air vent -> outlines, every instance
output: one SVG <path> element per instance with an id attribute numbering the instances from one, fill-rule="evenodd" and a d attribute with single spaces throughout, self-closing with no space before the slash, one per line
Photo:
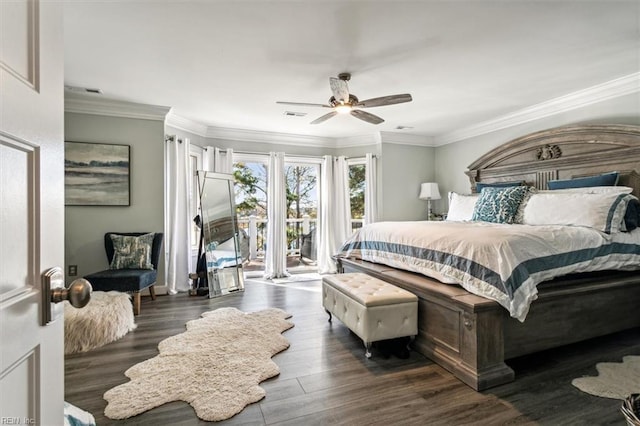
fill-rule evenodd
<path id="1" fill-rule="evenodd" d="M 397 130 L 401 130 L 412 129 L 414 128 L 410 126 L 404 126 L 400 125 L 396 127 Z"/>
<path id="2" fill-rule="evenodd" d="M 307 115 L 307 113 L 301 112 L 285 111 L 284 114 L 286 116 L 303 117 Z"/>
<path id="3" fill-rule="evenodd" d="M 101 89 L 95 88 L 88 88 L 75 86 L 65 85 L 65 90 L 73 92 L 82 93 L 101 94 L 103 93 Z"/>

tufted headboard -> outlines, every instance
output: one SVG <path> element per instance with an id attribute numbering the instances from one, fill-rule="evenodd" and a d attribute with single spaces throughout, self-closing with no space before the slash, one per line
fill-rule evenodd
<path id="1" fill-rule="evenodd" d="M 473 192 L 477 182 L 493 183 L 506 181 L 523 180 L 529 185 L 541 189 L 547 189 L 547 181 L 552 180 L 591 176 L 614 171 L 620 172 L 618 185 L 632 187 L 634 195 L 640 197 L 640 126 L 622 125 L 584 125 L 561 127 L 538 132 L 510 141 L 492 150 L 471 164 L 466 172 L 469 177 Z"/>

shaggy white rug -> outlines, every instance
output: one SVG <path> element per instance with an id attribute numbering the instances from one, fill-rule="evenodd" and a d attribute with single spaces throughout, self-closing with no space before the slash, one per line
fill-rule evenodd
<path id="1" fill-rule="evenodd" d="M 623 400 L 633 393 L 640 393 L 640 356 L 634 356 L 631 355 L 623 357 L 622 363 L 599 363 L 595 366 L 598 372 L 598 376 L 577 378 L 572 381 L 573 385 L 584 392 L 597 396 Z"/>
<path id="2" fill-rule="evenodd" d="M 104 414 L 111 419 L 125 419 L 169 402 L 181 400 L 191 404 L 199 418 L 208 421 L 218 421 L 226 419 L 242 411 L 244 407 L 263 398 L 265 393 L 258 383 L 279 374 L 279 368 L 270 358 L 289 347 L 289 342 L 280 334 L 294 325 L 286 319 L 292 316 L 279 309 L 268 309 L 251 313 L 245 313 L 234 308 L 223 308 L 203 313 L 201 319 L 190 321 L 186 324 L 187 332 L 163 340 L 159 345 L 159 355 L 129 368 L 124 374 L 132 380 L 106 392 L 103 397 L 108 403 Z"/>
<path id="3" fill-rule="evenodd" d="M 85 352 L 102 346 L 119 339 L 136 328 L 129 294 L 113 291 L 107 292 L 95 291 L 91 293 L 90 301 L 84 308 L 76 309 L 68 302 L 64 301 L 65 354 L 71 354 L 79 352 Z"/>

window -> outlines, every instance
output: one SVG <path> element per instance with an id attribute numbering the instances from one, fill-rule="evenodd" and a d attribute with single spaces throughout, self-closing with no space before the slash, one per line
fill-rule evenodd
<path id="1" fill-rule="evenodd" d="M 308 234 L 316 227 L 318 208 L 318 186 L 319 164 L 301 160 L 285 161 L 285 171 L 287 186 L 286 191 L 287 237 L 288 255 L 299 255 L 303 235 Z M 309 251 L 303 255 L 311 260 L 315 260 L 316 252 Z"/>
<path id="2" fill-rule="evenodd" d="M 266 248 L 266 230 L 268 226 L 267 207 L 267 165 L 268 159 L 267 155 L 234 153 L 234 161 L 233 172 L 235 179 L 236 205 L 239 227 L 245 230 L 249 238 L 250 246 L 250 259 L 258 259 L 264 257 Z M 285 160 L 286 202 L 285 212 L 287 225 L 287 252 L 289 256 L 299 256 L 303 235 L 311 232 L 315 227 L 317 221 L 318 203 L 318 178 L 321 159 L 301 157 L 286 157 Z M 307 253 L 308 258 L 315 259 L 315 253 Z M 252 263 L 250 268 L 258 267 L 259 263 Z"/>
<path id="3" fill-rule="evenodd" d="M 267 210 L 267 155 L 250 155 L 234 153 L 233 174 L 235 178 L 235 194 L 236 212 L 238 219 L 238 226 L 245 231 L 249 238 L 250 248 L 250 259 L 263 258 L 266 242 Z"/>
<path id="4" fill-rule="evenodd" d="M 366 169 L 365 158 L 348 159 L 348 171 L 349 187 L 351 211 L 351 222 L 353 231 L 362 227 L 363 223 L 365 208 L 365 175 Z"/>

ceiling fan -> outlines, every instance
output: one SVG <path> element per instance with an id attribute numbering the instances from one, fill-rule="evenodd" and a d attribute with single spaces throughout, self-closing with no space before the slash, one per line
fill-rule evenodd
<path id="1" fill-rule="evenodd" d="M 372 124 L 379 124 L 385 121 L 382 118 L 357 108 L 366 108 L 390 105 L 413 101 L 410 94 L 404 94 L 392 95 L 369 99 L 361 101 L 354 95 L 349 93 L 347 82 L 351 79 L 350 73 L 341 73 L 336 77 L 330 77 L 330 85 L 333 95 L 329 100 L 327 104 L 301 103 L 295 102 L 283 102 L 279 101 L 275 103 L 311 107 L 321 107 L 334 109 L 332 111 L 314 120 L 309 124 L 319 124 L 333 117 L 339 113 L 346 114 L 348 113 L 357 118 Z"/>

